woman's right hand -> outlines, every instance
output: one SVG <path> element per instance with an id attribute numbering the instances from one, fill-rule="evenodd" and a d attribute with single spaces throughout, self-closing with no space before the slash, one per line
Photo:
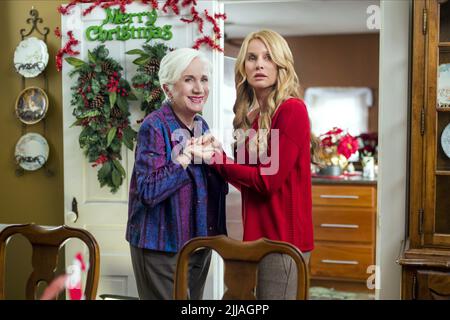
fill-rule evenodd
<path id="1" fill-rule="evenodd" d="M 210 142 L 210 144 L 206 144 L 200 143 L 202 142 L 197 140 L 187 149 L 191 152 L 195 164 L 208 163 L 209 163 L 214 154 L 215 154 L 216 150 Z"/>
<path id="2" fill-rule="evenodd" d="M 216 152 L 222 152 L 223 150 L 222 145 L 219 140 L 214 137 L 211 133 L 208 133 L 196 139 L 196 143 L 203 145 L 208 145 L 215 149 Z"/>
<path id="3" fill-rule="evenodd" d="M 196 139 L 194 138 L 190 139 L 187 144 L 182 153 L 177 158 L 177 162 L 181 164 L 185 169 L 192 161 L 194 164 L 209 163 L 211 159 L 217 150 L 217 144 L 213 145 L 209 137 L 204 140 L 203 136 Z"/>

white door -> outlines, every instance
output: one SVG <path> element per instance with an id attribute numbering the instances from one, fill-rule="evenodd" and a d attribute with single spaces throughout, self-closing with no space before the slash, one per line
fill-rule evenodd
<path id="1" fill-rule="evenodd" d="M 112 294 L 138 297 L 132 268 L 128 243 L 125 239 L 125 234 L 128 210 L 128 188 L 134 160 L 134 153 L 123 147 L 123 157 L 122 164 L 126 171 L 126 179 L 116 194 L 110 193 L 108 187 L 100 188 L 97 179 L 97 168 L 92 168 L 85 158 L 78 144 L 78 137 L 81 131 L 79 127 L 69 127 L 75 120 L 72 114 L 73 108 L 70 104 L 71 96 L 71 87 L 76 83 L 76 77 L 72 79 L 68 75 L 72 67 L 64 61 L 63 70 L 63 121 L 64 143 L 64 185 L 65 223 L 69 226 L 86 229 L 93 234 L 99 243 L 101 256 L 100 261 L 101 267 L 98 294 Z M 81 52 L 77 58 L 87 61 L 87 50 L 91 50 L 101 43 L 85 41 L 84 30 L 91 25 L 100 25 L 106 16 L 105 11 L 97 8 L 89 15 L 83 16 L 82 11 L 90 6 L 84 3 L 71 9 L 72 15 L 62 16 L 62 34 L 66 35 L 68 31 L 72 30 L 76 39 L 80 39 L 80 44 L 75 48 Z M 220 123 L 221 115 L 219 102 L 222 94 L 220 88 L 223 71 L 223 54 L 206 48 L 202 48 L 212 62 L 213 87 L 203 116 L 215 131 L 221 131 Z M 187 24 L 180 21 L 180 16 L 165 14 L 159 9 L 157 25 L 172 24 L 173 38 L 166 43 L 172 48 L 191 47 L 200 35 L 196 24 Z M 139 48 L 144 44 L 144 40 L 112 41 L 105 43 L 112 57 L 124 67 L 125 76 L 130 82 L 137 67 L 131 63 L 137 57 L 125 55 L 126 51 Z M 214 257 L 204 297 L 212 299 L 221 296 L 222 291 L 221 274 L 222 267 Z M 66 246 L 66 266 L 71 264 L 76 252 L 81 251 L 87 260 L 89 254 L 80 242 L 70 241 Z M 222 11 L 223 6 L 215 1 L 198 1 L 197 12 L 203 12 L 206 8 L 211 15 Z M 140 128 L 136 121 L 142 117 L 138 102 L 131 105 L 131 123 L 136 131 Z M 149 10 L 151 6 L 135 3 L 127 6 L 127 12 L 141 12 Z M 72 208 L 72 202 L 75 197 L 78 205 L 78 217 L 76 221 Z M 182 14 L 186 13 L 185 18 L 190 18 L 189 8 L 184 8 Z M 205 30 L 210 27 L 205 22 Z M 67 40 L 63 38 L 63 46 Z"/>

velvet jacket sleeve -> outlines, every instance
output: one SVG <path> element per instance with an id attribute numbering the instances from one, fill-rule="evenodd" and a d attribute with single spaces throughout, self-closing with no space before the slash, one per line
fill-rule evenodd
<path id="1" fill-rule="evenodd" d="M 279 143 L 272 146 L 271 155 L 271 160 L 268 164 L 251 166 L 234 163 L 231 159 L 225 159 L 225 155 L 223 154 L 222 164 L 215 164 L 216 168 L 228 182 L 244 186 L 252 189 L 262 194 L 269 194 L 278 190 L 285 181 L 291 171 L 297 163 L 298 157 L 301 150 L 310 150 L 303 147 L 306 142 L 309 147 L 310 131 L 309 119 L 307 114 L 306 107 L 303 103 L 296 102 L 288 105 L 281 105 L 277 117 L 276 122 L 271 129 L 279 129 Z M 265 171 L 272 165 L 274 165 L 274 174 L 266 174 Z"/>
<path id="2" fill-rule="evenodd" d="M 189 176 L 182 166 L 170 160 L 170 156 L 166 155 L 166 141 L 161 130 L 153 127 L 151 124 L 144 122 L 139 131 L 137 143 L 135 167 L 137 184 L 137 193 L 142 202 L 152 207 L 169 197 L 184 185 L 190 182 Z"/>

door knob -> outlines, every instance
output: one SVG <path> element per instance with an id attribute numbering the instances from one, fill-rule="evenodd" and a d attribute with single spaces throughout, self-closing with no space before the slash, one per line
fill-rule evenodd
<path id="1" fill-rule="evenodd" d="M 78 219 L 78 205 L 77 201 L 75 197 L 73 197 L 71 208 L 71 212 L 70 210 L 66 215 L 66 218 L 72 220 L 72 223 L 75 223 Z"/>

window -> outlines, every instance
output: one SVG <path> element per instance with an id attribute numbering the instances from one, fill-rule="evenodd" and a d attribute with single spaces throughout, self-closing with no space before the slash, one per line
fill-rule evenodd
<path id="1" fill-rule="evenodd" d="M 368 132 L 368 108 L 372 106 L 373 101 L 372 97 L 372 93 L 369 88 L 325 87 L 311 87 L 306 90 L 305 95 L 305 102 L 307 106 L 309 115 L 311 122 L 311 131 L 318 136 L 328 131 L 334 127 L 338 127 L 349 132 L 351 135 L 356 136 L 362 133 Z"/>

